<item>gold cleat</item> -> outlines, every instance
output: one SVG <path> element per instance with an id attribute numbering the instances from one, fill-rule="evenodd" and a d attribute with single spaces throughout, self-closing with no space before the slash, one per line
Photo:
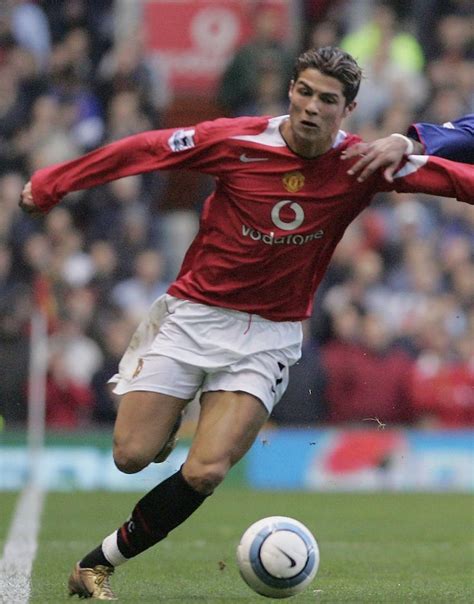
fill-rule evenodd
<path id="1" fill-rule="evenodd" d="M 69 596 L 77 595 L 81 598 L 92 598 L 100 600 L 106 600 L 110 601 L 119 599 L 115 595 L 110 586 L 109 580 L 115 568 L 102 565 L 98 565 L 93 568 L 81 568 L 78 562 L 69 578 L 68 582 Z"/>

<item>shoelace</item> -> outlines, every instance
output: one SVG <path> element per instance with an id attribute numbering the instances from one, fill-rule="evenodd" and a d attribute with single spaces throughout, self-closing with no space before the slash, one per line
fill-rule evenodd
<path id="1" fill-rule="evenodd" d="M 113 592 L 109 583 L 110 576 L 113 574 L 114 570 L 115 569 L 104 566 L 99 566 L 95 569 L 96 571 L 95 582 L 97 586 L 101 588 L 105 592 L 108 597 L 114 597 L 115 595 Z"/>

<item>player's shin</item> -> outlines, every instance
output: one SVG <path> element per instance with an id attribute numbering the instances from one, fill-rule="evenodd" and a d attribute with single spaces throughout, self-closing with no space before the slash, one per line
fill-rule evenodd
<path id="1" fill-rule="evenodd" d="M 116 566 L 144 551 L 166 537 L 168 533 L 187 519 L 203 502 L 207 496 L 198 492 L 186 482 L 180 470 L 158 485 L 143 497 L 136 505 L 130 518 L 116 531 L 104 539 L 101 546 L 88 554 L 80 562 L 81 568 L 92 568 L 98 564 L 106 564 L 110 566 Z"/>

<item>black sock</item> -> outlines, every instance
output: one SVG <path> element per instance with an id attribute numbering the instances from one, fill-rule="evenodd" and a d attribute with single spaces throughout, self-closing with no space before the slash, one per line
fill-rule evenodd
<path id="1" fill-rule="evenodd" d="M 105 557 L 101 546 L 98 547 L 85 556 L 79 563 L 80 568 L 93 568 L 98 565 L 102 565 L 114 568 L 113 566 Z"/>
<path id="2" fill-rule="evenodd" d="M 133 557 L 165 538 L 169 532 L 181 524 L 203 503 L 207 496 L 198 492 L 187 483 L 180 470 L 158 485 L 143 497 L 136 505 L 129 520 L 124 523 L 117 531 L 117 546 L 122 555 L 126 558 Z"/>

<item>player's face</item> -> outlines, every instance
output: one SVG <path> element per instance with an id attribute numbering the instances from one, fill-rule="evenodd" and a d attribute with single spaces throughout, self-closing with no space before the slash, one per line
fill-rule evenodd
<path id="1" fill-rule="evenodd" d="M 355 107 L 355 102 L 346 105 L 342 83 L 334 77 L 328 76 L 313 68 L 308 68 L 300 73 L 297 80 L 291 83 L 289 93 L 290 104 L 289 111 L 289 120 L 283 125 L 282 134 L 291 149 L 297 153 L 307 157 L 317 156 L 328 150 L 332 145 L 339 129 L 342 121 Z"/>

